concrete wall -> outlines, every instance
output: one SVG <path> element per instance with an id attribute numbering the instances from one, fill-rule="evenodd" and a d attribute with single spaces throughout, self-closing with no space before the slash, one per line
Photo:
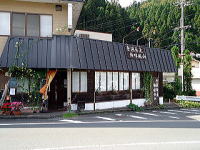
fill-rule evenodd
<path id="1" fill-rule="evenodd" d="M 59 3 L 59 5 L 62 5 L 63 10 L 61 11 L 56 11 L 55 8 L 56 3 L 45 3 L 31 2 L 27 2 L 12 0 L 1 0 L 0 3 L 0 11 L 17 12 L 27 13 L 44 14 L 53 15 L 53 34 L 62 35 L 68 35 L 73 34 L 74 30 L 73 30 L 69 32 L 68 29 L 64 30 L 61 32 L 56 29 L 61 28 L 62 28 L 67 26 L 68 22 L 68 14 L 67 3 Z M 73 28 L 75 28 L 81 11 L 83 3 L 73 3 Z M 4 48 L 5 42 L 7 39 L 7 37 L 5 36 L 0 36 L 0 56 L 1 56 L 3 48 Z"/>

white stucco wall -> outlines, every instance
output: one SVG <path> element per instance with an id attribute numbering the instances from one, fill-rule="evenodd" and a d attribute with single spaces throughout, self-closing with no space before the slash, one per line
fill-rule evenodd
<path id="1" fill-rule="evenodd" d="M 95 106 L 96 110 L 108 109 L 119 108 L 125 107 L 130 104 L 130 100 L 119 100 L 121 101 L 116 101 L 102 102 L 96 103 Z M 140 106 L 144 106 L 145 99 L 135 99 L 131 102 L 133 102 L 133 104 Z M 85 110 L 92 110 L 90 111 L 94 110 L 94 104 L 92 103 L 86 103 L 85 106 Z M 72 110 L 77 110 L 77 104 L 72 104 Z"/>
<path id="2" fill-rule="evenodd" d="M 74 35 L 79 37 L 80 34 L 88 34 L 90 39 L 94 39 L 99 40 L 108 41 L 112 42 L 112 34 L 106 33 L 95 32 L 87 31 L 80 30 L 76 30 Z"/>

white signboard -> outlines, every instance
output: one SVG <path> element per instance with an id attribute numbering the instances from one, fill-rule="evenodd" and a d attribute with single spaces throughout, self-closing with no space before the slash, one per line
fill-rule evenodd
<path id="1" fill-rule="evenodd" d="M 10 88 L 10 95 L 13 96 L 15 95 L 15 88 Z"/>

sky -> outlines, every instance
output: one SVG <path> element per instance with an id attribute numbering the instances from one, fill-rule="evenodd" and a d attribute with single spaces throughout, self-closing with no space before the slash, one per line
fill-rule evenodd
<path id="1" fill-rule="evenodd" d="M 119 0 L 119 4 L 120 3 L 122 7 L 127 7 L 131 5 L 134 1 L 140 2 L 142 0 Z M 107 0 L 109 1 L 111 0 Z"/>

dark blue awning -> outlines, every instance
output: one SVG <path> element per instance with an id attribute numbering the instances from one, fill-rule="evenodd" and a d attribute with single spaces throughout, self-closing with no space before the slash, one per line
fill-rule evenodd
<path id="1" fill-rule="evenodd" d="M 137 47 L 129 45 L 128 46 L 120 43 L 103 41 L 97 40 L 87 39 L 71 36 L 57 36 L 57 35 L 52 38 L 39 38 L 17 37 L 10 37 L 7 42 L 5 46 L 4 50 L 0 59 L 0 68 L 7 68 L 13 65 L 21 66 L 24 64 L 26 64 L 28 68 L 35 68 L 58 69 L 77 69 L 98 70 L 121 71 L 127 71 L 150 72 L 176 72 L 176 67 L 173 60 L 170 50 L 165 50 L 153 48 L 148 48 L 144 47 L 140 50 L 141 47 Z"/>

